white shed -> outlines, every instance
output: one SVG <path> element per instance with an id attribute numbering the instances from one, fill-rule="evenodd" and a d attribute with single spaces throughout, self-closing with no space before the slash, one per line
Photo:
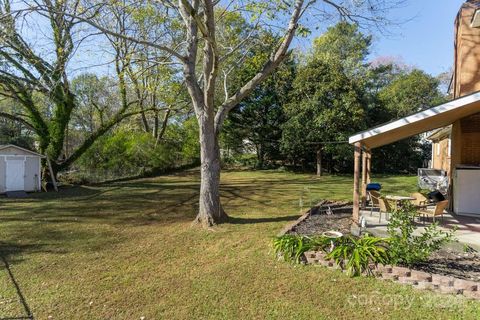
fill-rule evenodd
<path id="1" fill-rule="evenodd" d="M 41 190 L 41 160 L 44 156 L 35 152 L 13 145 L 0 145 L 0 193 L 4 193 L 10 191 L 22 191 L 35 192 Z"/>

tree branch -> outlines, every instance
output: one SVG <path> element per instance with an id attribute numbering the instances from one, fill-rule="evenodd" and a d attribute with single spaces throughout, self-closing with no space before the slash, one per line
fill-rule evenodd
<path id="1" fill-rule="evenodd" d="M 33 125 L 24 119 L 14 115 L 3 112 L 0 112 L 0 117 L 14 121 L 19 123 L 25 126 L 34 131 L 35 131 L 35 129 Z"/>
<path id="2" fill-rule="evenodd" d="M 125 119 L 132 116 L 140 114 L 142 112 L 158 110 L 162 110 L 155 108 L 148 108 L 150 109 L 139 110 L 126 113 L 119 113 L 111 119 L 107 123 L 100 127 L 87 138 L 83 142 L 66 160 L 57 165 L 58 170 L 66 169 L 83 154 L 86 150 L 92 146 L 94 142 L 108 131 L 113 127 L 118 124 Z"/>
<path id="3" fill-rule="evenodd" d="M 280 64 L 285 59 L 289 47 L 292 41 L 298 26 L 298 22 L 303 13 L 308 6 L 313 3 L 313 1 L 309 2 L 304 8 L 304 0 L 296 0 L 292 14 L 290 19 L 288 28 L 282 42 L 276 51 L 259 72 L 249 81 L 232 96 L 221 105 L 215 117 L 215 129 L 217 133 L 219 133 L 223 124 L 225 118 L 229 111 L 233 108 L 252 91 L 260 83 L 270 75 Z"/>

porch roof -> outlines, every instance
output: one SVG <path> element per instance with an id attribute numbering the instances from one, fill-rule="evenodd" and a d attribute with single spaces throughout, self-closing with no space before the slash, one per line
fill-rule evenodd
<path id="1" fill-rule="evenodd" d="M 360 142 L 365 146 L 372 149 L 385 145 L 422 133 L 447 126 L 463 118 L 480 112 L 480 91 L 471 94 L 425 110 L 418 112 L 414 114 L 373 128 L 356 134 L 349 138 L 349 143 L 353 144 Z"/>

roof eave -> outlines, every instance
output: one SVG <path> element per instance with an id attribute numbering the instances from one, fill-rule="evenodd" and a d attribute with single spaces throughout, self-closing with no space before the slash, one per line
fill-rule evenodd
<path id="1" fill-rule="evenodd" d="M 421 111 L 411 115 L 373 128 L 356 134 L 349 138 L 349 143 L 352 144 L 359 142 L 370 148 L 374 148 L 401 140 L 418 134 L 447 126 L 466 116 L 480 112 L 480 91 L 473 94 L 456 99 L 435 107 Z M 407 126 L 411 128 L 411 131 L 406 130 Z M 398 136 L 386 136 L 395 134 Z"/>
<path id="2" fill-rule="evenodd" d="M 46 158 L 46 156 L 36 152 L 11 144 L 7 144 L 9 145 L 1 145 L 0 147 L 0 151 L 7 148 L 15 148 L 29 153 L 33 155 L 35 155 L 42 158 Z"/>

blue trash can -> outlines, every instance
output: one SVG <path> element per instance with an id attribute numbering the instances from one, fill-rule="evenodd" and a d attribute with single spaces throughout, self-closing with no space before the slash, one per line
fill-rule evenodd
<path id="1" fill-rule="evenodd" d="M 368 185 L 367 183 L 366 190 L 368 191 L 372 191 L 372 190 L 376 191 L 380 191 L 382 188 L 381 184 L 379 183 L 369 183 Z"/>

